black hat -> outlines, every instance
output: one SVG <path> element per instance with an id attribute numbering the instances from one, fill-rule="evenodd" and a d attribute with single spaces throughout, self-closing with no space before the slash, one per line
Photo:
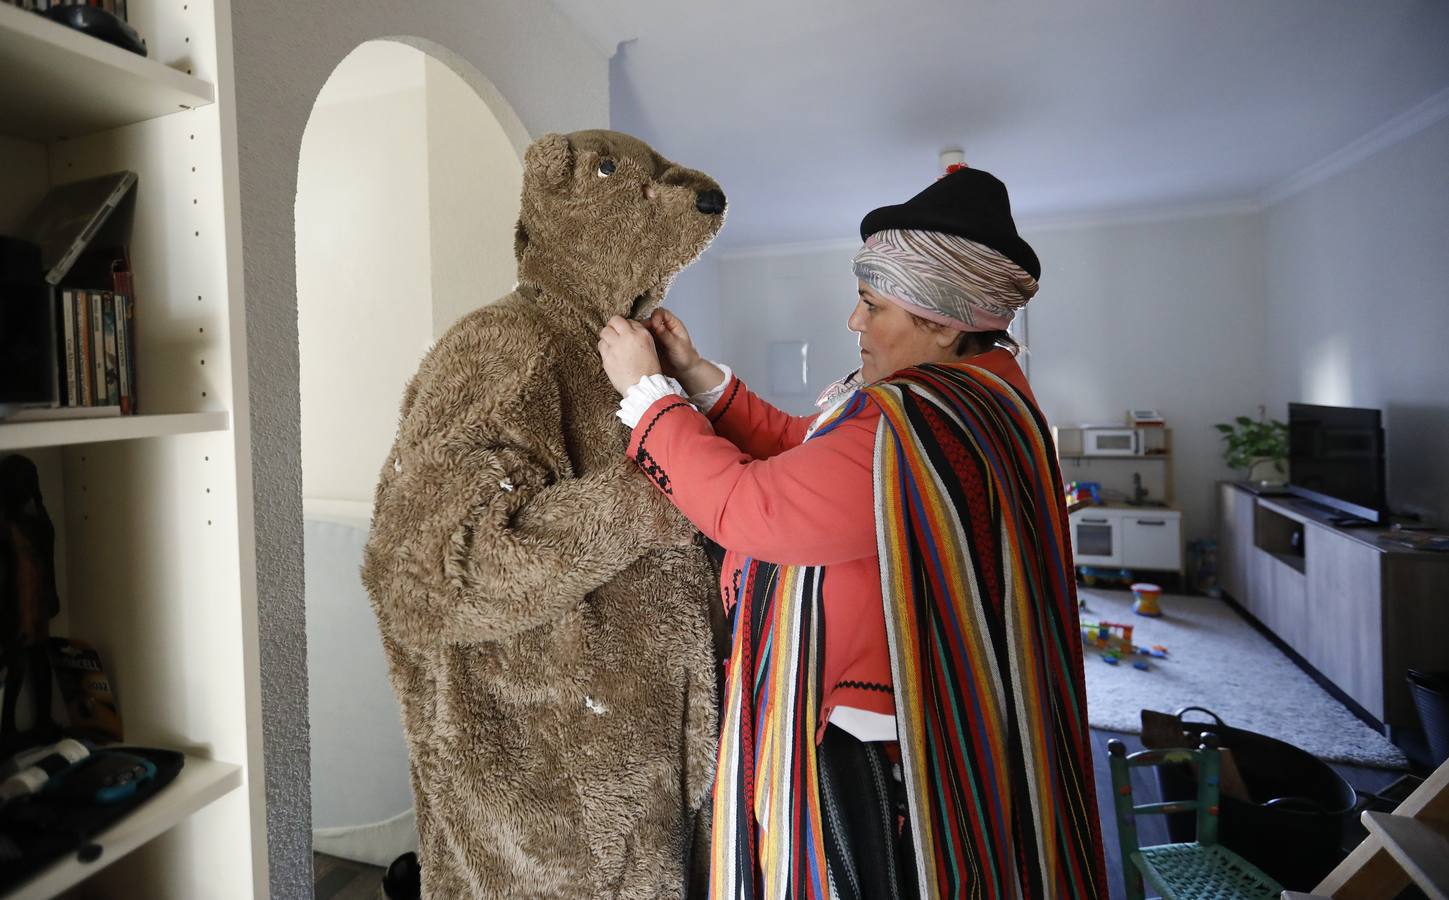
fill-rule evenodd
<path id="1" fill-rule="evenodd" d="M 881 230 L 911 230 L 939 232 L 960 236 L 987 246 L 1005 256 L 1035 278 L 1040 279 L 1040 263 L 1034 251 L 1018 234 L 1011 213 L 1007 189 L 1001 181 L 985 171 L 967 168 L 961 168 L 937 181 L 904 203 L 876 209 L 866 215 L 861 224 L 862 241 Z"/>

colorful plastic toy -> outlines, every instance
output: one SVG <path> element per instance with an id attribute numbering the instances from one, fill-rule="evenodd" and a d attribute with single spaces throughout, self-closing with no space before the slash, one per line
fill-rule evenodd
<path id="1" fill-rule="evenodd" d="M 1134 582 L 1133 573 L 1127 569 L 1116 569 L 1093 566 L 1078 566 L 1077 570 L 1083 583 L 1090 587 L 1111 585 L 1128 586 Z"/>
<path id="2" fill-rule="evenodd" d="M 1133 625 L 1121 623 L 1082 621 L 1080 625 L 1084 649 L 1091 648 L 1100 651 L 1100 658 L 1108 664 L 1117 665 L 1124 656 L 1133 656 L 1165 659 L 1168 655 L 1168 648 L 1162 645 L 1137 646 L 1132 643 Z M 1151 671 L 1151 665 L 1142 659 L 1132 659 L 1131 666 L 1142 671 Z"/>
<path id="3" fill-rule="evenodd" d="M 1134 612 L 1139 615 L 1150 617 L 1159 617 L 1163 615 L 1159 602 L 1162 591 L 1159 585 L 1143 582 L 1138 582 L 1131 585 L 1134 596 Z"/>
<path id="4" fill-rule="evenodd" d="M 1068 503 L 1085 500 L 1090 500 L 1093 505 L 1101 505 L 1101 486 L 1099 482 L 1083 481 L 1070 481 L 1065 487 L 1065 498 Z"/>
<path id="5" fill-rule="evenodd" d="M 1094 622 L 1082 621 L 1081 626 L 1083 643 L 1104 651 L 1131 654 L 1136 650 L 1132 642 L 1133 625 L 1108 622 Z"/>

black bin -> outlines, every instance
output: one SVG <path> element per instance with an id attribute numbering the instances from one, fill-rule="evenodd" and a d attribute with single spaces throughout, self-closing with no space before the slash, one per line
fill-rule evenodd
<path id="1" fill-rule="evenodd" d="M 1211 723 L 1188 722 L 1185 728 L 1217 735 L 1221 746 L 1229 749 L 1255 803 L 1247 803 L 1224 795 L 1220 798 L 1219 841 L 1291 890 L 1310 891 L 1344 856 L 1341 846 L 1345 822 L 1354 812 L 1358 801 L 1355 789 L 1327 764 L 1295 746 L 1267 736 L 1229 726 L 1209 710 L 1194 707 L 1178 711 L 1179 722 L 1187 712 L 1200 711 L 1213 718 Z M 1188 765 L 1156 766 L 1158 784 L 1164 800 L 1190 801 L 1196 798 L 1196 776 Z M 1194 813 L 1166 815 L 1169 838 L 1176 843 L 1195 840 Z"/>
<path id="2" fill-rule="evenodd" d="M 1410 668 L 1407 672 L 1407 679 L 1415 706 L 1421 721 L 1430 753 L 1430 768 L 1436 768 L 1449 758 L 1449 672 L 1424 672 Z"/>

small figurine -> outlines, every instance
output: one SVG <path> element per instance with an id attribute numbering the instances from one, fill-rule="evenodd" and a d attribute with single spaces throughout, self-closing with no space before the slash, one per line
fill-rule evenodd
<path id="1" fill-rule="evenodd" d="M 46 741 L 59 730 L 51 718 L 51 672 L 48 657 L 49 621 L 60 612 L 54 561 L 55 530 L 41 497 L 38 471 L 30 458 L 13 454 L 0 461 L 0 648 L 6 669 L 3 706 L 0 716 L 0 751 L 8 755 L 22 742 L 16 721 L 18 705 L 28 673 L 31 677 L 33 724 L 30 735 Z"/>

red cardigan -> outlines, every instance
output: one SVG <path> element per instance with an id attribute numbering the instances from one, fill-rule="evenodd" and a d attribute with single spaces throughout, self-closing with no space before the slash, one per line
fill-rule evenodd
<path id="1" fill-rule="evenodd" d="M 892 681 L 882 599 L 874 513 L 872 465 L 879 408 L 872 400 L 857 415 L 816 440 L 803 441 L 816 416 L 791 416 L 760 399 L 735 377 L 706 417 L 678 396 L 657 400 L 634 427 L 628 453 L 684 514 L 708 537 L 726 549 L 721 587 L 725 609 L 732 609 L 742 561 L 750 557 L 783 565 L 827 566 L 822 586 L 825 626 L 822 706 L 818 727 L 822 731 L 835 707 L 846 706 L 886 715 L 894 715 Z M 997 349 L 962 362 L 997 374 L 1035 403 L 1018 364 L 1008 351 Z"/>

